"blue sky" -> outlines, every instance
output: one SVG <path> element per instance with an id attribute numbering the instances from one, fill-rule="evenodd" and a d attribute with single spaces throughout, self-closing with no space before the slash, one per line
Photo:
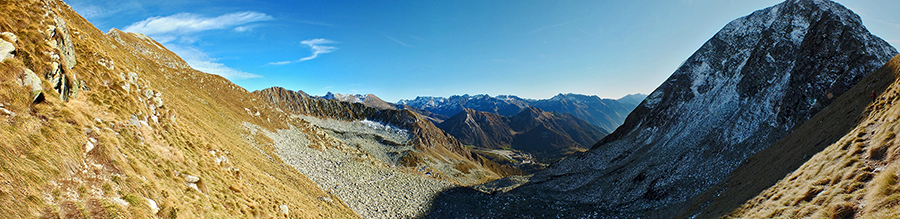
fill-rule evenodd
<path id="1" fill-rule="evenodd" d="M 339 93 L 372 93 L 390 102 L 422 96 L 448 96 L 456 94 L 509 94 L 538 99 L 549 98 L 559 93 L 577 93 L 616 98 L 633 93 L 649 93 L 668 77 L 681 63 L 729 21 L 781 2 L 777 0 L 664 0 L 604 1 L 582 0 L 558 1 L 423 1 L 409 0 L 387 1 L 266 1 L 244 0 L 231 1 L 137 0 L 67 0 L 70 5 L 102 31 L 114 28 L 149 35 L 183 58 L 198 70 L 222 75 L 250 91 L 277 86 L 323 96 L 328 91 Z M 861 16 L 868 29 L 895 46 L 900 45 L 900 0 L 845 0 L 840 2 Z"/>

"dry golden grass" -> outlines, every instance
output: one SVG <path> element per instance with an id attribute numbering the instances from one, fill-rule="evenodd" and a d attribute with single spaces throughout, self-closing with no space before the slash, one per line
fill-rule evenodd
<path id="1" fill-rule="evenodd" d="M 900 106 L 893 105 L 900 95 L 900 56 L 896 56 L 887 65 L 862 82 L 877 83 L 892 82 L 881 94 L 876 102 L 870 104 L 864 118 L 859 122 L 857 126 L 839 140 L 813 156 L 800 167 L 771 187 L 762 192 L 733 211 L 727 218 L 799 218 L 803 217 L 822 218 L 895 218 L 900 212 L 900 148 L 896 133 L 900 131 Z M 793 147 L 809 147 L 799 143 Z M 856 87 L 867 85 L 864 83 Z"/>
<path id="2" fill-rule="evenodd" d="M 269 129 L 284 128 L 295 121 L 257 101 L 245 90 L 218 76 L 165 65 L 158 57 L 137 52 L 133 47 L 121 44 L 98 30 L 62 3 L 45 5 L 39 1 L 24 0 L 16 1 L 0 0 L 0 31 L 11 31 L 18 37 L 16 57 L 0 64 L 0 103 L 15 116 L 0 113 L 0 213 L 13 218 L 56 217 L 145 218 L 152 214 L 147 199 L 155 200 L 160 209 L 156 216 L 166 218 L 215 218 L 238 217 L 263 218 L 281 217 L 302 218 L 354 218 L 358 216 L 333 196 L 324 192 L 295 169 L 284 166 L 277 156 L 267 156 L 261 152 L 272 154 L 271 140 L 259 135 L 253 135 L 242 129 L 241 122 L 247 121 Z M 89 89 L 64 103 L 43 77 L 45 102 L 31 105 L 27 90 L 19 85 L 22 68 L 29 68 L 42 77 L 50 68 L 50 47 L 40 30 L 53 23 L 51 18 L 43 16 L 48 9 L 66 20 L 77 54 L 77 64 L 65 74 L 85 81 Z M 156 110 L 159 123 L 145 118 L 154 114 L 141 92 L 148 90 L 162 93 L 163 106 Z M 138 73 L 140 79 L 126 91 L 122 86 L 130 83 L 118 76 L 130 72 Z M 199 176 L 198 191 L 191 188 L 184 181 L 185 174 Z M 123 39 L 134 45 L 157 44 L 129 35 Z M 181 61 L 167 50 L 156 48 L 155 54 L 171 60 Z M 148 122 L 139 126 L 130 125 L 132 115 Z M 91 138 L 96 140 L 93 150 L 87 153 L 85 145 Z M 287 205 L 291 215 L 281 215 L 279 205 Z M 99 64 L 110 61 L 116 66 L 112 69 Z M 328 197 L 335 202 L 323 202 L 319 197 Z M 248 114 L 244 108 L 261 114 L 257 116 Z M 228 161 L 215 162 L 218 157 Z"/>

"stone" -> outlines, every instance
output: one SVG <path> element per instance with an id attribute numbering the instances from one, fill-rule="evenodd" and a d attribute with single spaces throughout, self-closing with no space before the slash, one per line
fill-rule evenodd
<path id="1" fill-rule="evenodd" d="M 0 35 L 1 35 L 9 39 L 10 42 L 15 43 L 17 42 L 17 36 L 14 34 L 10 32 L 2 32 L 4 33 L 0 33 Z"/>
<path id="2" fill-rule="evenodd" d="M 13 117 L 17 114 L 4 108 L 0 108 L 0 112 L 1 112 L 8 115 Z"/>
<path id="3" fill-rule="evenodd" d="M 85 153 L 90 153 L 95 147 L 95 145 L 91 142 L 89 141 L 85 143 Z"/>
<path id="4" fill-rule="evenodd" d="M 187 183 L 188 186 L 193 189 L 197 191 L 202 193 L 202 191 L 200 190 L 196 184 L 197 183 Z"/>
<path id="5" fill-rule="evenodd" d="M 132 114 L 129 120 L 129 125 L 136 126 L 139 128 L 141 127 L 141 122 L 136 115 Z"/>
<path id="6" fill-rule="evenodd" d="M 48 25 L 47 29 L 45 30 L 45 34 L 47 38 L 51 38 L 55 36 L 56 30 L 56 26 L 54 25 Z"/>
<path id="7" fill-rule="evenodd" d="M 154 92 L 152 90 L 148 89 L 144 91 L 144 96 L 149 99 L 150 97 L 151 99 L 154 95 Z"/>
<path id="8" fill-rule="evenodd" d="M 110 202 L 111 202 L 123 207 L 126 207 L 130 205 L 128 202 L 123 199 L 118 197 L 113 197 L 115 198 L 110 198 Z"/>
<path id="9" fill-rule="evenodd" d="M 137 85 L 136 84 L 138 78 L 138 74 L 134 72 L 129 72 L 127 76 L 127 79 L 128 83 Z"/>
<path id="10" fill-rule="evenodd" d="M 154 215 L 158 213 L 160 209 L 157 203 L 152 199 L 147 198 L 147 205 L 150 209 L 150 213 Z"/>
<path id="11" fill-rule="evenodd" d="M 57 76 L 62 74 L 60 67 L 60 64 L 57 62 L 52 62 L 50 71 L 44 76 L 49 79 Z"/>
<path id="12" fill-rule="evenodd" d="M 158 96 L 154 97 L 151 100 L 155 103 L 157 107 L 159 107 L 163 106 L 163 102 L 161 98 Z"/>
<path id="13" fill-rule="evenodd" d="M 13 52 L 15 51 L 15 47 L 13 43 L 8 42 L 4 40 L 0 40 L 0 62 L 2 62 L 6 60 L 6 59 L 13 58 L 14 56 Z"/>
<path id="14" fill-rule="evenodd" d="M 72 84 L 71 87 L 69 87 L 67 95 L 70 97 L 75 98 L 77 98 L 78 95 L 81 87 L 81 84 L 80 84 L 76 74 L 72 73 L 71 76 L 72 77 L 70 81 L 71 81 Z"/>
<path id="15" fill-rule="evenodd" d="M 68 81 L 65 75 L 61 75 L 60 78 L 59 84 L 56 88 L 56 89 L 60 96 L 58 97 L 64 101 L 68 101 L 68 94 L 69 88 L 67 85 L 67 81 Z"/>
<path id="16" fill-rule="evenodd" d="M 282 214 L 288 215 L 289 213 L 289 209 L 287 205 L 280 205 L 280 210 Z"/>
<path id="17" fill-rule="evenodd" d="M 196 176 L 190 175 L 185 175 L 184 177 L 186 182 L 191 183 L 196 183 L 200 181 L 200 178 Z"/>
<path id="18" fill-rule="evenodd" d="M 40 102 L 43 98 L 41 80 L 32 70 L 26 68 L 22 70 L 24 70 L 23 81 L 23 86 L 31 89 L 31 94 L 32 102 L 35 103 Z"/>

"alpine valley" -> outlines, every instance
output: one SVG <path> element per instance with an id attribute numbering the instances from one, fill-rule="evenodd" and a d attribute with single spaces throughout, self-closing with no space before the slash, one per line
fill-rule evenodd
<path id="1" fill-rule="evenodd" d="M 0 121 L 0 214 L 4 218 L 716 218 L 893 218 L 900 213 L 900 120 L 900 107 L 892 105 L 900 98 L 900 57 L 894 47 L 865 29 L 859 16 L 842 5 L 828 0 L 788 0 L 732 21 L 708 40 L 649 95 L 635 94 L 616 99 L 570 93 L 539 100 L 507 95 L 461 95 L 418 98 L 391 103 L 374 95 L 328 93 L 322 97 L 280 87 L 249 91 L 220 76 L 201 72 L 148 35 L 112 29 L 104 33 L 60 0 L 0 0 Z"/>

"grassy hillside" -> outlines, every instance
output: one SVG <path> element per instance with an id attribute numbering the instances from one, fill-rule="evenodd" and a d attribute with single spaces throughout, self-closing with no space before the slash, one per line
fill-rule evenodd
<path id="1" fill-rule="evenodd" d="M 796 132 L 748 160 L 732 177 L 727 183 L 721 197 L 712 199 L 721 202 L 713 205 L 706 214 L 712 216 L 731 211 L 726 218 L 797 218 L 802 217 L 825 218 L 894 218 L 900 210 L 900 185 L 898 179 L 900 168 L 900 150 L 896 134 L 900 129 L 900 106 L 894 106 L 900 91 L 900 56 L 896 56 L 884 66 L 858 84 L 850 91 L 841 97 L 824 112 L 813 118 Z M 879 95 L 874 102 L 870 96 L 873 90 Z M 735 201 L 743 202 L 736 206 Z"/>
<path id="2" fill-rule="evenodd" d="M 0 1 L 0 32 L 10 32 L 16 36 L 14 58 L 0 62 L 0 157 L 0 210 L 7 217 L 21 218 L 48 217 L 76 218 L 93 217 L 141 218 L 153 215 L 167 218 L 278 217 L 325 218 L 353 218 L 358 216 L 337 198 L 325 192 L 296 170 L 285 166 L 277 156 L 272 156 L 272 140 L 262 135 L 253 135 L 240 124 L 245 121 L 273 131 L 297 122 L 270 108 L 263 102 L 255 100 L 250 93 L 220 77 L 192 70 L 178 57 L 145 36 L 115 31 L 105 35 L 60 1 Z M 33 104 L 30 89 L 22 85 L 26 76 L 24 68 L 33 71 L 40 78 L 43 100 Z M 54 78 L 48 76 L 58 64 L 66 89 L 54 88 Z M 13 41 L 8 35 L 3 40 Z"/>

